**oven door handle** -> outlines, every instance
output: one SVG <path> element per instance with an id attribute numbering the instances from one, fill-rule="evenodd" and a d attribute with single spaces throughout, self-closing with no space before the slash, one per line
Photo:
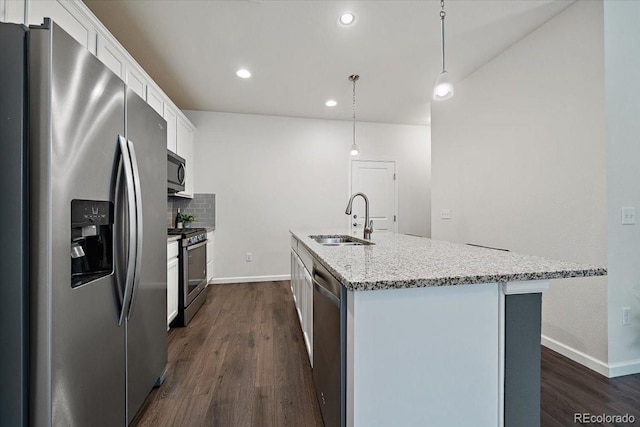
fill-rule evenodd
<path id="1" fill-rule="evenodd" d="M 186 247 L 187 251 L 195 250 L 196 249 L 206 245 L 208 241 L 209 240 L 205 240 L 195 245 L 189 246 Z"/>

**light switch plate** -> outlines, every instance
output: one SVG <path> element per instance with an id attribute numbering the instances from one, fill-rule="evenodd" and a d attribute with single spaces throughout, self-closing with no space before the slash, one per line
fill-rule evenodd
<path id="1" fill-rule="evenodd" d="M 451 219 L 451 210 L 449 209 L 441 209 L 440 215 L 440 219 L 446 220 Z"/>
<path id="2" fill-rule="evenodd" d="M 635 223 L 635 208 L 633 207 L 622 207 L 621 210 L 621 224 L 624 225 L 634 225 Z"/>

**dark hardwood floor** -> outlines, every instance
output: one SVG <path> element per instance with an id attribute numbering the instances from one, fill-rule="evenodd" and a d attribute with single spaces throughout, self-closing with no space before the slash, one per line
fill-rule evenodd
<path id="1" fill-rule="evenodd" d="M 541 414 L 541 427 L 562 427 L 579 424 L 574 423 L 574 413 L 589 413 L 593 415 L 631 415 L 636 418 L 634 423 L 594 423 L 588 425 L 597 426 L 640 426 L 640 374 L 609 379 L 549 349 L 542 347 Z"/>
<path id="2" fill-rule="evenodd" d="M 137 426 L 323 426 L 312 383 L 311 370 L 288 282 L 281 282 L 222 285 L 212 285 L 208 287 L 207 301 L 187 327 L 172 329 L 169 333 L 168 373 L 164 384 L 153 391 L 134 422 Z"/>
<path id="3" fill-rule="evenodd" d="M 139 426 L 219 426 L 223 427 L 260 426 L 287 426 L 304 427 L 323 426 L 312 383 L 311 372 L 288 281 L 209 286 L 206 302 L 187 328 L 173 328 L 169 333 L 169 356 L 167 378 L 160 388 L 153 390 L 133 424 Z M 621 415 L 628 414 L 635 416 L 635 424 L 617 424 L 640 426 L 640 374 L 612 379 L 606 378 L 548 349 L 542 349 L 541 427 L 562 427 L 574 425 L 574 413 Z M 589 425 L 615 426 L 614 422 Z"/>

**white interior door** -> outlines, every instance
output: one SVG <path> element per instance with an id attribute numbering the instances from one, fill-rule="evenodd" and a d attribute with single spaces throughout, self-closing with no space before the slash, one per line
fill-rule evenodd
<path id="1" fill-rule="evenodd" d="M 397 232 L 396 199 L 396 184 L 395 161 L 367 161 L 353 160 L 351 164 L 351 193 L 362 192 L 368 197 L 370 218 L 373 222 L 374 231 L 384 231 Z M 362 234 L 365 218 L 365 209 L 364 202 L 359 198 L 353 203 L 352 215 L 350 219 L 351 232 L 354 236 Z"/>

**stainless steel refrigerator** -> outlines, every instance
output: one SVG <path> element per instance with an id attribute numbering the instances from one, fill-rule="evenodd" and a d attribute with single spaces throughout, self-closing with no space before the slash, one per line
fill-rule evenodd
<path id="1" fill-rule="evenodd" d="M 0 181 L 4 186 L 0 219 L 4 230 L 0 247 L 0 327 L 2 343 L 0 358 L 0 425 L 69 426 L 116 426 L 130 423 L 153 387 L 162 381 L 167 361 L 166 302 L 166 121 L 109 69 L 51 20 L 46 20 L 43 26 L 28 28 L 13 24 L 0 24 Z"/>

